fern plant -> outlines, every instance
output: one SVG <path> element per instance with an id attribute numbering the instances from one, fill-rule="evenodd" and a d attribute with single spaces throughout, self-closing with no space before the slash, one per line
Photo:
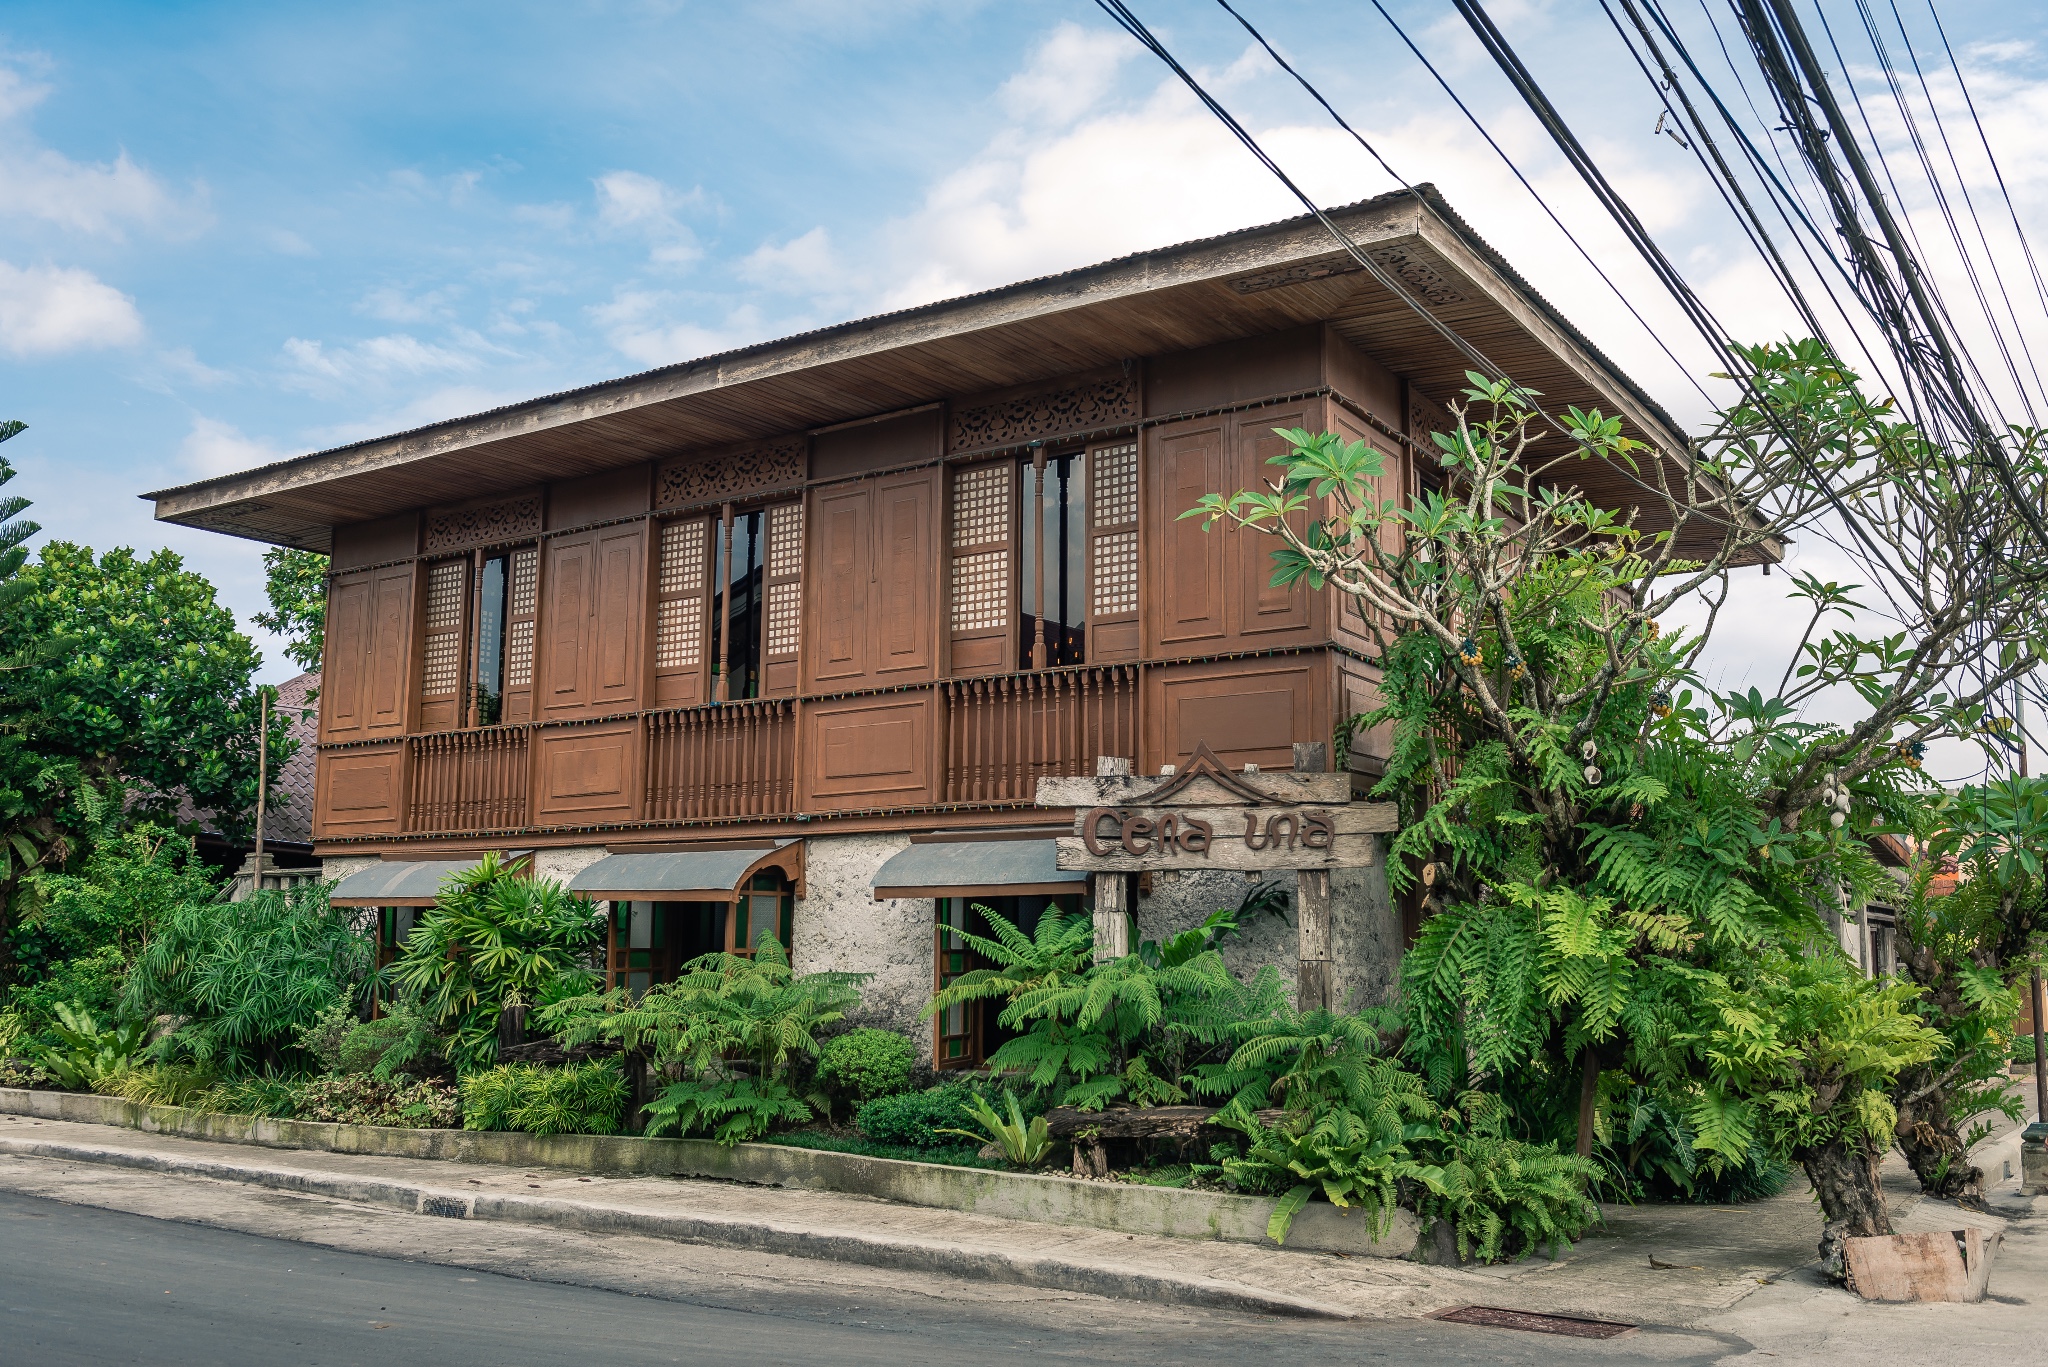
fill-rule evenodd
<path id="1" fill-rule="evenodd" d="M 861 973 L 793 974 L 784 948 L 771 936 L 763 936 L 752 958 L 718 952 L 690 962 L 674 982 L 655 986 L 636 999 L 623 989 L 567 999 L 542 1008 L 538 1020 L 568 1047 L 599 1041 L 646 1057 L 655 1068 L 675 1079 L 647 1105 L 649 1135 L 708 1133 L 727 1145 L 753 1139 L 778 1126 L 802 1123 L 830 1106 L 823 1093 L 797 1091 L 799 1064 L 806 1068 L 819 1051 L 818 1032 L 858 1004 Z"/>

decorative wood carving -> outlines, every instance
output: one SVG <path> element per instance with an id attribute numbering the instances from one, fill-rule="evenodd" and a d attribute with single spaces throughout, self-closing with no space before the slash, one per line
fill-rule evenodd
<path id="1" fill-rule="evenodd" d="M 429 518 L 425 542 L 426 553 L 433 554 L 454 549 L 506 542 L 537 536 L 542 528 L 542 498 L 536 493 L 497 503 L 434 514 Z"/>
<path id="2" fill-rule="evenodd" d="M 796 437 L 730 451 L 685 457 L 665 465 L 660 469 L 654 506 L 664 509 L 702 504 L 736 497 L 755 491 L 788 488 L 804 482 L 807 439 Z"/>
<path id="3" fill-rule="evenodd" d="M 955 412 L 949 449 L 955 452 L 1017 444 L 1058 434 L 1092 432 L 1140 419 L 1137 388 L 1132 375 L 1116 374 L 1075 386 L 1000 400 Z"/>
<path id="4" fill-rule="evenodd" d="M 1387 245 L 1370 249 L 1366 255 L 1401 280 L 1423 301 L 1438 307 L 1464 302 L 1467 296 L 1452 284 L 1446 269 L 1433 254 L 1414 246 Z M 1239 294 L 1248 294 L 1362 271 L 1364 267 L 1348 254 L 1335 254 L 1235 279 L 1230 283 Z"/>

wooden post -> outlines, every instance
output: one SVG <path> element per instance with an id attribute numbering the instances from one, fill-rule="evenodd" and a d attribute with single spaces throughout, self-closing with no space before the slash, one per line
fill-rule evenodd
<path id="1" fill-rule="evenodd" d="M 1130 952 L 1130 881 L 1128 875 L 1120 873 L 1094 873 L 1090 875 L 1093 897 L 1094 961 L 1100 963 L 1122 958 Z M 1127 776 L 1133 772 L 1132 761 L 1127 757 L 1097 756 L 1096 767 L 1097 776 Z"/>
<path id="2" fill-rule="evenodd" d="M 1329 870 L 1301 870 L 1297 871 L 1298 1009 L 1304 1011 L 1333 1008 L 1333 958 L 1331 944 L 1331 882 Z M 1294 770 L 1323 773 L 1327 767 L 1327 745 L 1322 742 L 1298 742 L 1293 745 Z"/>
<path id="3" fill-rule="evenodd" d="M 712 558 L 716 577 L 713 587 L 720 604 L 720 622 L 716 685 L 713 695 L 714 702 L 729 701 L 729 680 L 728 667 L 732 614 L 731 571 L 733 511 L 730 502 L 721 506 L 719 543 Z"/>
<path id="4" fill-rule="evenodd" d="M 270 694 L 267 686 L 259 686 L 259 770 L 254 835 L 255 890 L 260 890 L 264 845 L 267 786 L 267 728 Z"/>
<path id="5" fill-rule="evenodd" d="M 2043 980 L 2040 968 L 2036 966 L 2030 972 L 2031 1009 L 2033 1021 L 2033 1030 L 2037 1111 L 2036 1123 L 2048 1123 L 2048 1045 L 2044 1045 L 2044 1011 Z"/>
<path id="6" fill-rule="evenodd" d="M 1046 565 L 1043 500 L 1045 468 L 1045 453 L 1042 443 L 1033 449 L 1033 488 L 1031 530 L 1035 569 L 1036 587 L 1035 591 L 1034 638 L 1031 655 L 1031 669 L 1042 670 L 1047 666 L 1047 647 L 1045 626 L 1046 604 Z"/>

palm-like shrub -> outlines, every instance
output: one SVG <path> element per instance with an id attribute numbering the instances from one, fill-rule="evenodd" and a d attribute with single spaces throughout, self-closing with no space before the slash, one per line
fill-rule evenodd
<path id="1" fill-rule="evenodd" d="M 439 1028 L 453 1036 L 446 1052 L 460 1069 L 487 1067 L 496 1060 L 499 1017 L 509 1005 L 545 1005 L 587 992 L 597 976 L 587 960 L 605 929 L 591 901 L 568 893 L 558 882 L 516 877 L 495 854 L 486 855 L 475 867 L 449 877 L 433 906 L 415 925 L 399 958 L 385 969 L 385 980 L 416 999 Z"/>
<path id="2" fill-rule="evenodd" d="M 349 910 L 332 907 L 327 900 L 330 884 L 307 884 L 287 892 L 264 890 L 237 904 L 222 901 L 182 904 L 165 917 L 130 971 L 122 1002 L 123 1015 L 136 1019 L 181 1018 L 181 1023 L 151 1049 L 163 1062 L 183 1058 L 222 1074 L 283 1062 L 297 1040 L 331 1005 L 358 999 L 374 966 L 374 944 Z"/>
<path id="3" fill-rule="evenodd" d="M 542 1009 L 539 1021 L 568 1047 L 600 1041 L 646 1057 L 657 1070 L 675 1079 L 648 1105 L 650 1135 L 711 1133 L 722 1144 L 754 1139 L 778 1125 L 803 1123 L 827 1105 L 821 1094 L 798 1095 L 798 1070 L 820 1052 L 816 1033 L 857 1005 L 864 975 L 832 972 L 795 975 L 783 948 L 773 937 L 763 936 L 752 958 L 718 952 L 690 962 L 676 981 L 651 988 L 637 999 L 623 989 L 566 1000 Z"/>

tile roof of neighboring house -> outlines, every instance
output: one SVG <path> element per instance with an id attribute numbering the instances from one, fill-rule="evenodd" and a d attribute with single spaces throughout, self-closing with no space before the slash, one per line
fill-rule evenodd
<path id="1" fill-rule="evenodd" d="M 266 840 L 310 845 L 313 818 L 317 745 L 317 704 L 309 700 L 319 687 L 320 676 L 317 671 L 302 674 L 279 685 L 273 706 L 289 716 L 289 733 L 298 743 L 298 749 L 276 774 L 273 790 L 280 801 L 267 812 L 265 830 Z"/>
<path id="2" fill-rule="evenodd" d="M 276 804 L 267 812 L 265 826 L 266 845 L 311 845 L 317 744 L 317 704 L 309 700 L 319 687 L 320 673 L 310 671 L 278 685 L 273 707 L 287 718 L 287 731 L 299 743 L 296 751 L 275 774 L 271 781 Z M 196 825 L 209 834 L 218 835 L 214 812 L 196 810 L 189 797 L 181 798 L 175 819 L 182 825 Z"/>

